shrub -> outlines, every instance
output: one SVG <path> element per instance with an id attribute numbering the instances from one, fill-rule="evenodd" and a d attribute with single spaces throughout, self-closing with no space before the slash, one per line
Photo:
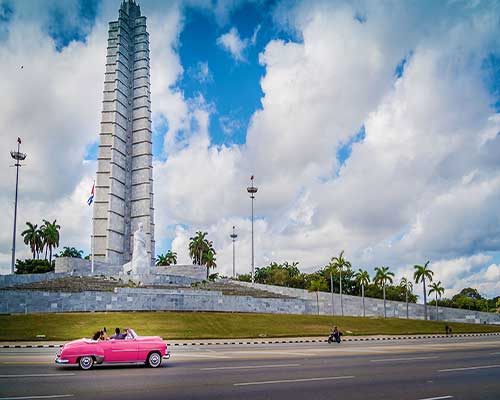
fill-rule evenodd
<path id="1" fill-rule="evenodd" d="M 16 262 L 16 267 L 15 274 L 35 274 L 40 273 L 53 272 L 55 268 L 54 263 L 49 263 L 49 261 L 44 259 L 27 259 L 23 261 L 18 259 Z"/>

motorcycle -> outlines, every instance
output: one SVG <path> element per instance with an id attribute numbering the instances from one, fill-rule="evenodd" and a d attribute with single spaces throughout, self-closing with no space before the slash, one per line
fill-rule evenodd
<path id="1" fill-rule="evenodd" d="M 329 344 L 334 342 L 339 343 L 341 342 L 341 337 L 342 333 L 340 331 L 339 333 L 335 335 L 332 333 L 330 334 L 328 338 L 328 342 Z"/>

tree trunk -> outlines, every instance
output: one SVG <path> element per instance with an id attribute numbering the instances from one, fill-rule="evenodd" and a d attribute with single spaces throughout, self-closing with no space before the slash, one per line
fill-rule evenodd
<path id="1" fill-rule="evenodd" d="M 342 277 L 341 270 L 342 270 L 341 268 L 339 269 L 340 273 L 340 295 L 341 311 L 341 315 L 344 316 L 343 306 L 342 289 Z"/>
<path id="2" fill-rule="evenodd" d="M 424 301 L 424 319 L 427 320 L 427 308 L 426 295 L 426 291 L 425 276 L 423 279 Z"/>
<path id="3" fill-rule="evenodd" d="M 316 290 L 317 304 L 317 313 L 319 316 L 319 299 L 318 290 Z"/>
<path id="4" fill-rule="evenodd" d="M 364 285 L 362 285 L 362 296 L 363 312 L 363 317 L 365 317 L 365 305 L 364 290 Z"/>
<path id="5" fill-rule="evenodd" d="M 384 318 L 386 318 L 386 298 L 385 287 L 385 283 L 383 286 L 383 293 L 384 309 Z"/>
<path id="6" fill-rule="evenodd" d="M 407 287 L 405 287 L 406 291 L 406 316 L 408 320 L 409 318 L 409 314 L 408 299 L 408 291 Z"/>
<path id="7" fill-rule="evenodd" d="M 438 304 L 437 291 L 436 294 L 435 298 L 436 302 L 436 321 L 438 321 Z"/>

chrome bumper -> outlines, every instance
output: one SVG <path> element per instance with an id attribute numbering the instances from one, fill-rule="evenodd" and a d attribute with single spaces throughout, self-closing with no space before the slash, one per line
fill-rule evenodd
<path id="1" fill-rule="evenodd" d="M 167 351 L 165 355 L 164 354 L 163 359 L 169 359 L 170 357 L 170 351 Z"/>
<path id="2" fill-rule="evenodd" d="M 65 364 L 69 363 L 69 360 L 65 360 L 58 357 L 55 358 L 55 363 L 58 364 Z"/>

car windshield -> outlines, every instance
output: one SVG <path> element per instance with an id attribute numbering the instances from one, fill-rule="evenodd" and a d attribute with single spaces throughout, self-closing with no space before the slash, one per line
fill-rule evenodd
<path id="1" fill-rule="evenodd" d="M 133 329 L 129 328 L 128 327 L 127 333 L 128 331 L 126 338 L 127 339 L 134 339 L 138 336 Z"/>

